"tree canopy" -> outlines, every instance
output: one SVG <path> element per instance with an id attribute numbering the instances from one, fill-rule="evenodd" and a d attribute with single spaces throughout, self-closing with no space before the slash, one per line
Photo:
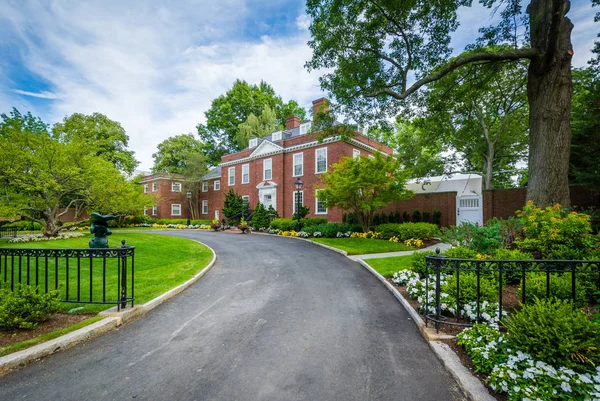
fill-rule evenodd
<path id="1" fill-rule="evenodd" d="M 377 152 L 373 158 L 363 156 L 356 158 L 345 157 L 333 165 L 331 170 L 321 176 L 322 185 L 317 194 L 319 200 L 323 201 L 327 207 L 338 207 L 345 211 L 349 211 L 359 218 L 364 230 L 368 231 L 372 225 L 375 212 L 384 208 L 391 202 L 407 199 L 412 196 L 412 192 L 405 189 L 406 174 L 401 168 L 400 162 L 395 157 L 385 157 Z"/>
<path id="2" fill-rule="evenodd" d="M 64 118 L 63 122 L 57 123 L 52 127 L 52 134 L 54 138 L 64 143 L 79 142 L 83 143 L 89 150 L 91 154 L 98 156 L 114 164 L 117 169 L 128 174 L 132 174 L 139 163 L 134 157 L 134 152 L 127 149 L 129 138 L 122 126 L 117 122 L 110 119 L 104 115 L 99 113 L 94 113 L 91 115 L 85 115 L 80 113 L 76 113 L 72 115 Z"/>
<path id="3" fill-rule="evenodd" d="M 74 208 L 80 211 L 84 208 L 94 208 L 105 213 L 126 214 L 140 214 L 144 205 L 152 205 L 151 198 L 142 196 L 140 186 L 125 178 L 112 162 L 90 152 L 90 144 L 80 140 L 60 141 L 47 133 L 44 122 L 28 113 L 22 116 L 16 109 L 10 115 L 0 114 L 0 152 L 3 156 L 0 160 L 0 179 L 4 187 L 3 195 L 0 199 L 0 209 L 3 213 L 2 217 L 13 218 L 20 217 L 42 224 L 46 236 L 56 236 L 59 231 L 70 227 L 60 223 L 59 218 Z"/>
<path id="4" fill-rule="evenodd" d="M 239 148 L 243 149 L 247 147 L 251 138 L 262 138 L 282 128 L 282 126 L 278 125 L 276 116 L 272 109 L 267 105 L 258 117 L 251 113 L 245 122 L 239 125 L 239 130 L 236 139 L 237 144 Z"/>
<path id="5" fill-rule="evenodd" d="M 203 144 L 203 152 L 207 158 L 207 162 L 212 165 L 220 163 L 221 156 L 225 153 L 235 152 L 243 149 L 238 140 L 240 125 L 246 123 L 250 115 L 261 116 L 267 105 L 275 114 L 277 125 L 285 126 L 285 121 L 288 116 L 295 115 L 304 120 L 306 112 L 294 100 L 284 103 L 281 97 L 277 95 L 271 85 L 263 81 L 258 85 L 253 85 L 238 79 L 226 93 L 213 100 L 210 109 L 205 112 L 206 123 L 197 125 L 198 134 Z"/>
<path id="6" fill-rule="evenodd" d="M 152 173 L 161 173 L 184 174 L 190 158 L 194 155 L 202 155 L 203 144 L 191 134 L 180 134 L 166 139 L 157 146 L 157 152 L 152 155 L 154 162 Z"/>
<path id="7" fill-rule="evenodd" d="M 341 108 L 357 121 L 364 123 L 397 116 L 411 96 L 421 88 L 445 77 L 452 72 L 467 65 L 503 63 L 524 59 L 528 61 L 529 141 L 529 182 L 527 197 L 540 206 L 546 206 L 557 203 L 569 206 L 568 171 L 568 150 L 570 146 L 571 60 L 573 53 L 571 42 L 572 23 L 567 16 L 570 6 L 569 0 L 530 0 L 525 11 L 519 0 L 480 0 L 483 4 L 502 17 L 497 25 L 480 28 L 481 37 L 466 48 L 462 54 L 452 58 L 450 36 L 459 26 L 458 8 L 471 6 L 471 0 L 443 0 L 434 2 L 422 0 L 403 1 L 377 0 L 307 0 L 307 11 L 312 19 L 310 30 L 313 39 L 309 42 L 314 57 L 306 64 L 310 70 L 324 68 L 329 70 L 320 80 L 322 88 L 332 93 Z"/>

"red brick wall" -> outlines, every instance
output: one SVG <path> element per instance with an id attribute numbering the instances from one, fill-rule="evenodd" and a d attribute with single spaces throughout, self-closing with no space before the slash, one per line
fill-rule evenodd
<path id="1" fill-rule="evenodd" d="M 154 195 L 156 200 L 157 210 L 156 216 L 152 214 L 153 210 L 149 207 L 147 214 L 150 217 L 162 219 L 187 219 L 188 213 L 186 190 L 184 186 L 183 179 L 175 178 L 170 178 L 159 176 L 147 176 L 142 181 L 142 185 L 148 185 L 148 190 L 147 194 Z M 180 204 L 180 206 L 181 215 L 172 215 L 171 204 Z M 181 192 L 172 192 L 172 182 L 177 182 L 181 183 Z M 153 183 L 157 183 L 157 190 L 153 192 Z"/>
<path id="2" fill-rule="evenodd" d="M 315 188 L 320 184 L 320 174 L 315 174 L 316 165 L 315 160 L 316 149 L 327 148 L 328 168 L 344 156 L 352 157 L 354 149 L 360 150 L 361 154 L 366 155 L 372 154 L 370 152 L 357 148 L 347 142 L 334 142 L 287 153 L 282 153 L 222 167 L 221 174 L 221 191 L 214 191 L 211 179 L 208 193 L 200 193 L 199 209 L 201 210 L 201 200 L 209 199 L 209 218 L 214 218 L 214 210 L 222 210 L 224 196 L 231 188 L 240 195 L 248 195 L 251 209 L 255 208 L 258 202 L 259 191 L 255 187 L 263 181 L 263 160 L 272 158 L 272 177 L 271 181 L 277 184 L 276 203 L 277 210 L 281 217 L 291 218 L 293 214 L 293 207 L 295 187 L 294 182 L 297 177 L 293 177 L 293 154 L 303 153 L 304 174 L 300 177 L 304 183 L 303 188 L 303 204 L 310 207 L 309 217 L 324 217 L 333 222 L 342 222 L 342 211 L 336 208 L 329 208 L 327 214 L 316 214 Z M 250 182 L 242 185 L 242 164 L 249 164 Z M 309 142 L 314 139 L 309 134 L 292 140 L 294 144 Z M 228 186 L 228 172 L 231 167 L 235 168 L 235 185 Z M 238 152 L 237 157 L 243 157 Z M 223 217 L 221 212 L 219 217 Z"/>
<path id="3" fill-rule="evenodd" d="M 398 210 L 402 214 L 405 210 L 412 217 L 413 210 L 418 210 L 422 213 L 425 212 L 429 212 L 431 220 L 434 210 L 439 210 L 441 213 L 441 226 L 445 227 L 456 224 L 456 200 L 457 192 L 439 192 L 441 193 L 421 194 L 415 194 L 412 199 L 391 203 L 385 210 L 386 213 Z"/>
<path id="4" fill-rule="evenodd" d="M 527 188 L 513 188 L 509 189 L 498 189 L 488 190 L 483 192 L 483 212 L 484 222 L 494 217 L 503 218 L 505 219 L 509 217 L 514 216 L 516 211 L 522 208 L 526 202 L 526 194 Z M 583 186 L 571 186 L 570 191 L 571 205 L 582 208 L 593 207 L 600 207 L 600 201 L 599 194 L 593 190 Z"/>

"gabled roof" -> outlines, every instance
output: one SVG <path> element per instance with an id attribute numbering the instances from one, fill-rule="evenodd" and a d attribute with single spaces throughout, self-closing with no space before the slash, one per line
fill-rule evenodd
<path id="1" fill-rule="evenodd" d="M 263 155 L 270 154 L 276 152 L 283 151 L 283 147 L 267 139 L 263 139 L 263 140 L 249 156 L 250 157 L 257 157 Z"/>

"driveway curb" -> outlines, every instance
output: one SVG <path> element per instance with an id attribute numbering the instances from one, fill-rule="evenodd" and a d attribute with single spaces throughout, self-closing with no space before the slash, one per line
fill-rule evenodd
<path id="1" fill-rule="evenodd" d="M 201 278 L 213 267 L 216 262 L 217 258 L 215 251 L 210 247 L 202 242 L 190 239 L 207 247 L 212 252 L 213 257 L 209 264 L 205 267 L 193 277 L 185 282 L 149 301 L 142 305 L 129 309 L 121 311 L 117 311 L 115 307 L 97 314 L 106 318 L 97 322 L 54 339 L 23 350 L 0 357 L 0 377 L 15 369 L 23 366 L 31 362 L 69 348 L 110 331 L 133 319 L 143 316 L 158 306 L 174 297 L 195 283 Z"/>
<path id="2" fill-rule="evenodd" d="M 418 313 L 395 287 L 390 283 L 386 279 L 363 260 L 354 260 L 359 263 L 374 275 L 387 287 L 403 306 L 407 311 L 417 326 L 420 332 L 436 355 L 453 377 L 465 395 L 472 401 L 495 401 L 495 398 L 491 396 L 485 387 L 462 363 L 454 351 L 446 344 L 440 340 L 454 337 L 441 334 L 437 334 L 434 329 L 426 327 L 425 323 Z"/>

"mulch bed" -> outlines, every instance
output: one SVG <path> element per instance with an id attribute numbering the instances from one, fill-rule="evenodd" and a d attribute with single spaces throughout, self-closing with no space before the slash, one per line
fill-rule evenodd
<path id="1" fill-rule="evenodd" d="M 36 327 L 32 329 L 20 329 L 10 332 L 0 331 L 0 347 L 3 347 L 24 341 L 32 339 L 50 332 L 67 328 L 73 325 L 97 315 L 96 313 L 86 314 L 78 314 L 56 313 L 48 318 L 46 321 L 38 323 Z"/>

